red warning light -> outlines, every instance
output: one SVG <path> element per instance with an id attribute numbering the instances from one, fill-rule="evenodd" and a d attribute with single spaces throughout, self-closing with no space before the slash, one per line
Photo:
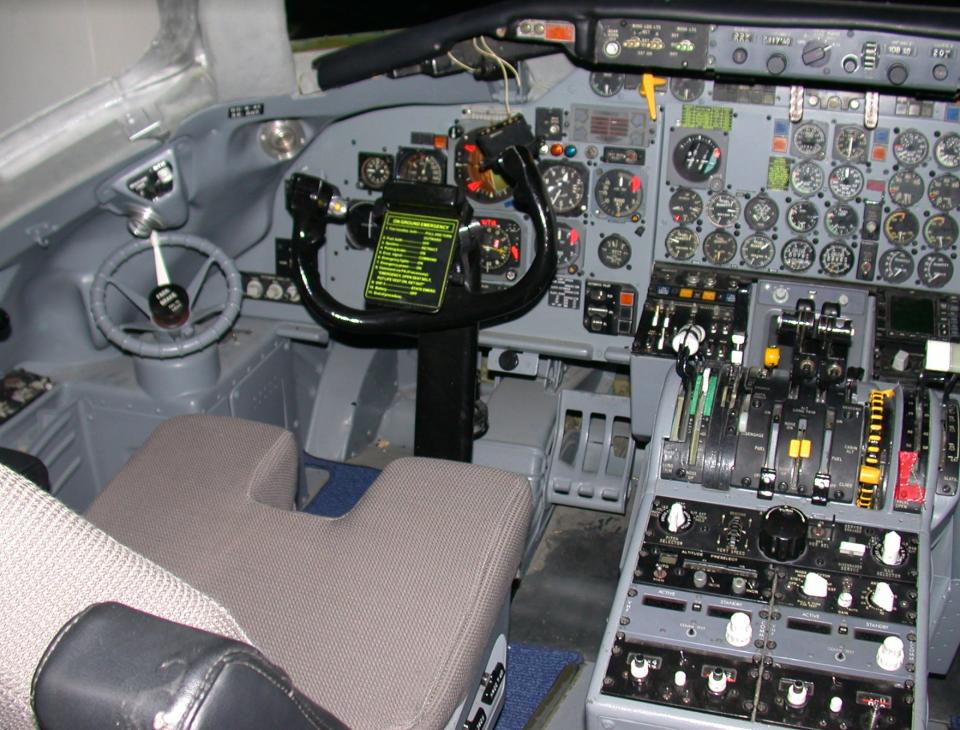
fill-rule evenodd
<path id="1" fill-rule="evenodd" d="M 642 185 L 641 178 L 640 180 L 639 176 L 633 175 L 630 182 L 630 189 L 633 194 L 639 191 Z"/>
<path id="2" fill-rule="evenodd" d="M 580 239 L 580 235 L 576 229 L 571 229 L 569 236 L 569 242 L 573 244 L 577 243 Z"/>
<path id="3" fill-rule="evenodd" d="M 469 144 L 465 144 L 463 148 L 466 152 L 471 153 L 475 152 L 478 149 L 476 145 L 471 143 L 467 143 Z"/>
<path id="4" fill-rule="evenodd" d="M 511 258 L 515 261 L 519 262 L 520 257 L 519 248 L 515 245 L 511 245 L 510 252 Z"/>
<path id="5" fill-rule="evenodd" d="M 466 186 L 471 192 L 475 192 L 482 187 L 482 182 L 477 180 L 473 180 L 468 182 Z"/>

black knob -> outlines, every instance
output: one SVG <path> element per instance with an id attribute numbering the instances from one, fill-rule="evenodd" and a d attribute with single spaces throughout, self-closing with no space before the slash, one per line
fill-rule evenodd
<path id="1" fill-rule="evenodd" d="M 828 61 L 830 57 L 830 47 L 821 41 L 810 40 L 806 43 L 801 55 L 801 60 L 805 65 L 813 67 L 819 67 L 825 65 Z"/>
<path id="2" fill-rule="evenodd" d="M 907 79 L 909 74 L 907 69 L 903 64 L 895 63 L 888 68 L 887 77 L 891 84 L 898 85 L 902 85 Z"/>
<path id="3" fill-rule="evenodd" d="M 512 350 L 505 350 L 500 354 L 498 362 L 501 369 L 507 371 L 511 371 L 517 368 L 519 364 L 519 357 L 517 352 Z"/>
<path id="4" fill-rule="evenodd" d="M 786 70 L 787 64 L 787 59 L 783 54 L 777 53 L 768 57 L 766 64 L 767 70 L 774 75 L 780 75 Z"/>
<path id="5" fill-rule="evenodd" d="M 803 513 L 793 507 L 785 506 L 780 506 L 769 509 L 763 516 L 758 540 L 760 551 L 769 558 L 778 562 L 787 562 L 794 561 L 802 555 L 806 546 L 807 519 Z"/>

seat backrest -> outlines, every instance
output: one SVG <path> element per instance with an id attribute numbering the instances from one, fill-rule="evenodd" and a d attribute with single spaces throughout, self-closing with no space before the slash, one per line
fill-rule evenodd
<path id="1" fill-rule="evenodd" d="M 36 727 L 30 697 L 32 676 L 47 646 L 66 622 L 91 604 L 112 600 L 173 621 L 246 642 L 250 640 L 224 607 L 146 558 L 124 546 L 19 475 L 0 464 L 0 726 L 6 730 Z"/>

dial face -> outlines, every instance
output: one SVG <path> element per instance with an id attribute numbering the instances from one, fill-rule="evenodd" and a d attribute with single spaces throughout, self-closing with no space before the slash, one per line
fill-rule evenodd
<path id="1" fill-rule="evenodd" d="M 824 172 L 817 163 L 807 160 L 793 167 L 790 173 L 790 183 L 791 187 L 798 196 L 807 197 L 814 195 L 822 189 L 824 182 Z"/>
<path id="2" fill-rule="evenodd" d="M 952 210 L 960 205 L 960 179 L 951 174 L 946 174 L 938 177 L 931 181 L 928 192 L 928 196 L 931 203 L 940 210 L 946 212 Z"/>
<path id="3" fill-rule="evenodd" d="M 775 202 L 770 198 L 764 195 L 758 195 L 750 200 L 745 206 L 744 211 L 744 217 L 748 225 L 755 231 L 766 231 L 773 227 L 776 223 L 779 217 L 779 209 Z"/>
<path id="4" fill-rule="evenodd" d="M 705 86 L 705 82 L 701 79 L 691 79 L 680 77 L 672 77 L 669 83 L 669 89 L 672 95 L 680 101 L 687 102 L 692 102 L 699 98 L 703 93 Z"/>
<path id="5" fill-rule="evenodd" d="M 775 246 L 772 240 L 766 236 L 759 234 L 754 234 L 745 239 L 741 247 L 741 255 L 747 265 L 757 269 L 764 268 L 770 265 L 774 258 L 775 252 Z"/>
<path id="6" fill-rule="evenodd" d="M 374 215 L 374 203 L 364 202 L 352 204 L 347 212 L 346 227 L 346 236 L 347 242 L 352 248 L 361 249 L 371 249 L 375 247 L 378 240 L 382 219 Z"/>
<path id="7" fill-rule="evenodd" d="M 687 228 L 678 227 L 671 230 L 667 235 L 665 241 L 666 252 L 668 257 L 678 260 L 687 260 L 693 257 L 697 250 L 699 243 L 699 238 L 695 232 Z"/>
<path id="8" fill-rule="evenodd" d="M 852 165 L 840 165 L 833 169 L 829 175 L 828 184 L 830 190 L 837 199 L 844 200 L 849 200 L 856 197 L 862 190 L 864 183 L 864 178 L 862 173 L 857 168 Z"/>
<path id="9" fill-rule="evenodd" d="M 704 134 L 691 134 L 678 142 L 673 152 L 673 161 L 675 169 L 684 178 L 692 182 L 704 182 L 719 170 L 722 156 L 721 150 L 717 143 L 710 137 Z"/>
<path id="10" fill-rule="evenodd" d="M 676 223 L 687 224 L 692 223 L 699 218 L 703 211 L 703 201 L 698 193 L 688 188 L 678 188 L 670 198 L 669 205 L 671 217 Z"/>
<path id="11" fill-rule="evenodd" d="M 905 246 L 913 242 L 920 233 L 920 224 L 916 216 L 908 210 L 900 209 L 889 214 L 884 222 L 883 229 L 886 237 L 894 246 Z"/>
<path id="12" fill-rule="evenodd" d="M 863 128 L 856 126 L 844 126 L 837 129 L 834 140 L 834 153 L 837 158 L 851 162 L 862 162 L 866 160 L 868 141 L 867 133 Z"/>
<path id="13" fill-rule="evenodd" d="M 359 170 L 359 180 L 363 187 L 372 190 L 381 190 L 392 177 L 393 158 L 389 155 L 370 154 L 372 155 L 361 156 Z"/>
<path id="14" fill-rule="evenodd" d="M 880 258 L 878 265 L 879 274 L 884 281 L 895 284 L 904 282 L 910 278 L 914 270 L 914 260 L 910 253 L 901 249 L 892 249 L 885 252 Z"/>
<path id="15" fill-rule="evenodd" d="M 803 156 L 820 158 L 824 157 L 826 150 L 826 134 L 822 128 L 817 124 L 808 122 L 798 126 L 794 132 L 793 139 L 794 148 L 797 153 Z"/>
<path id="16" fill-rule="evenodd" d="M 789 227 L 794 231 L 798 233 L 807 233 L 813 231 L 816 227 L 819 221 L 819 215 L 817 207 L 812 201 L 807 200 L 803 200 L 795 203 L 788 208 L 786 212 L 786 220 Z"/>
<path id="17" fill-rule="evenodd" d="M 893 144 L 893 152 L 896 159 L 901 165 L 914 166 L 921 164 L 926 158 L 929 152 L 929 143 L 925 135 L 916 129 L 908 129 L 899 133 L 895 138 Z"/>
<path id="18" fill-rule="evenodd" d="M 734 224 L 739 218 L 740 214 L 740 204 L 734 196 L 728 193 L 718 193 L 710 197 L 707 208 L 707 214 L 709 219 L 718 227 L 727 227 Z"/>
<path id="19" fill-rule="evenodd" d="M 626 239 L 619 235 L 613 234 L 602 239 L 598 248 L 598 254 L 601 262 L 607 267 L 613 269 L 618 269 L 624 267 L 629 261 L 632 253 L 631 248 Z"/>
<path id="20" fill-rule="evenodd" d="M 423 183 L 440 184 L 445 183 L 445 161 L 441 152 L 429 150 L 413 150 L 402 154 L 398 163 L 397 178 L 404 180 Z"/>
<path id="21" fill-rule="evenodd" d="M 952 277 L 953 273 L 953 265 L 949 258 L 941 253 L 930 253 L 923 257 L 918 264 L 918 274 L 921 282 L 927 287 L 938 289 L 946 285 Z"/>
<path id="22" fill-rule="evenodd" d="M 616 169 L 605 172 L 598 180 L 595 189 L 595 195 L 598 206 L 603 213 L 614 218 L 623 218 L 631 215 L 640 207 L 643 197 L 642 182 L 639 176 L 629 170 Z"/>
<path id="23" fill-rule="evenodd" d="M 958 226 L 955 220 L 948 215 L 944 214 L 938 214 L 927 219 L 923 226 L 923 235 L 925 240 L 930 247 L 938 250 L 950 247 L 957 241 L 958 235 Z"/>
<path id="24" fill-rule="evenodd" d="M 521 230 L 518 222 L 502 219 L 490 218 L 480 220 L 480 262 L 482 270 L 486 273 L 493 274 L 503 272 L 508 266 L 518 264 L 520 259 L 520 248 Z"/>
<path id="25" fill-rule="evenodd" d="M 856 231 L 859 224 L 858 216 L 856 212 L 851 206 L 845 204 L 841 204 L 831 207 L 826 213 L 824 219 L 825 226 L 828 232 L 834 237 L 846 237 Z"/>
<path id="26" fill-rule="evenodd" d="M 484 155 L 474 141 L 469 137 L 458 143 L 455 154 L 455 177 L 457 184 L 465 190 L 468 197 L 481 202 L 497 202 L 505 200 L 512 195 L 512 190 L 504 178 L 489 169 L 483 169 Z"/>
<path id="27" fill-rule="evenodd" d="M 587 179 L 587 173 L 585 169 L 579 166 L 567 163 L 560 163 L 547 166 L 542 173 L 543 181 L 547 191 L 548 198 L 556 214 L 561 215 L 578 215 L 586 209 Z"/>
<path id="28" fill-rule="evenodd" d="M 579 260 L 581 249 L 581 236 L 578 230 L 563 222 L 557 224 L 557 249 L 558 267 L 567 267 L 573 265 Z"/>
<path id="29" fill-rule="evenodd" d="M 844 244 L 837 242 L 829 244 L 822 249 L 820 256 L 820 263 L 824 272 L 830 275 L 837 276 L 841 276 L 847 273 L 853 268 L 854 262 L 854 254 L 851 248 Z"/>
<path id="30" fill-rule="evenodd" d="M 960 135 L 952 133 L 943 136 L 937 142 L 934 147 L 934 158 L 939 165 L 947 169 L 955 169 L 960 167 Z"/>
<path id="31" fill-rule="evenodd" d="M 805 239 L 795 238 L 787 242 L 781 250 L 781 260 L 785 269 L 792 272 L 802 272 L 807 270 L 814 264 L 816 253 L 813 245 Z"/>
<path id="32" fill-rule="evenodd" d="M 738 248 L 737 242 L 733 235 L 722 229 L 718 229 L 707 235 L 703 242 L 703 252 L 705 260 L 715 265 L 724 265 L 732 261 L 736 255 Z"/>
<path id="33" fill-rule="evenodd" d="M 599 96 L 606 98 L 614 96 L 624 88 L 625 82 L 625 75 L 622 73 L 608 72 L 592 72 L 589 78 L 590 88 Z"/>
<path id="34" fill-rule="evenodd" d="M 888 191 L 892 200 L 899 206 L 910 206 L 922 199 L 924 192 L 924 182 L 920 175 L 911 170 L 902 170 L 895 173 L 888 182 Z"/>

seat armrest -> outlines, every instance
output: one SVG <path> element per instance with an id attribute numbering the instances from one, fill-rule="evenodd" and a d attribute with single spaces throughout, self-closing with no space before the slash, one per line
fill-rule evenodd
<path id="1" fill-rule="evenodd" d="M 48 471 L 43 461 L 37 457 L 22 451 L 8 448 L 0 447 L 0 463 L 29 480 L 45 491 L 50 492 L 50 485 Z"/>
<path id="2" fill-rule="evenodd" d="M 286 674 L 250 645 L 166 620 L 117 603 L 105 603 L 93 605 L 70 620 L 53 639 L 36 670 L 33 681 L 33 707 L 42 730 L 93 730 L 107 727 L 142 728 L 146 730 L 191 730 L 285 728 L 292 730 L 349 730 L 342 722 L 298 692 Z"/>

